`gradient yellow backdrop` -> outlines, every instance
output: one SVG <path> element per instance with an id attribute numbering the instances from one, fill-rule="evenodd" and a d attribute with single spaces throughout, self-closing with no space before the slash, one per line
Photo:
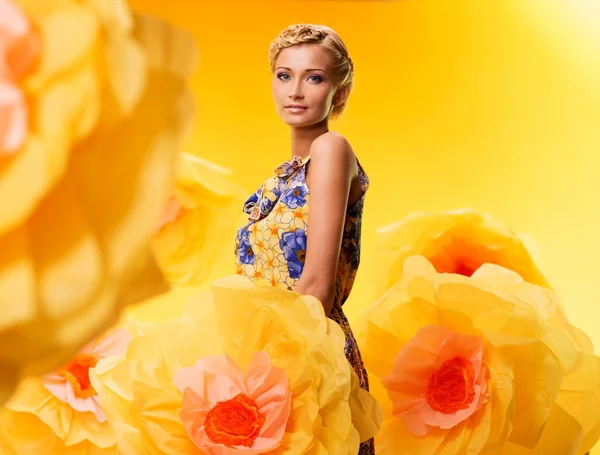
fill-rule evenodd
<path id="1" fill-rule="evenodd" d="M 300 22 L 323 23 L 335 28 L 347 43 L 356 69 L 356 84 L 344 117 L 330 126 L 349 138 L 372 180 L 365 211 L 363 263 L 347 311 L 351 319 L 368 303 L 368 277 L 376 272 L 373 254 L 377 247 L 376 227 L 401 218 L 413 210 L 437 210 L 466 207 L 489 211 L 518 231 L 531 234 L 539 244 L 541 266 L 562 297 L 572 321 L 591 336 L 598 350 L 600 343 L 600 142 L 600 4 L 595 0 L 482 0 L 320 1 L 292 0 L 251 1 L 132 0 L 134 10 L 157 14 L 189 31 L 197 40 L 200 56 L 192 84 L 198 107 L 195 127 L 186 150 L 233 170 L 242 185 L 253 191 L 271 172 L 274 166 L 290 156 L 288 130 L 276 115 L 271 98 L 267 52 L 270 41 L 287 25 Z"/>

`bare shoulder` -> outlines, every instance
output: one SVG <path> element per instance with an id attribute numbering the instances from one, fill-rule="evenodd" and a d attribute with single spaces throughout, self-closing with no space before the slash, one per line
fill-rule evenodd
<path id="1" fill-rule="evenodd" d="M 313 168 L 327 169 L 330 173 L 333 167 L 339 172 L 351 176 L 357 172 L 356 158 L 353 150 L 348 140 L 343 136 L 336 132 L 327 132 L 315 139 L 311 145 L 310 154 Z"/>
<path id="2" fill-rule="evenodd" d="M 332 156 L 338 159 L 343 158 L 353 158 L 354 154 L 353 150 L 348 140 L 340 134 L 336 132 L 326 132 L 315 139 L 311 145 L 311 159 L 320 159 L 325 155 Z"/>

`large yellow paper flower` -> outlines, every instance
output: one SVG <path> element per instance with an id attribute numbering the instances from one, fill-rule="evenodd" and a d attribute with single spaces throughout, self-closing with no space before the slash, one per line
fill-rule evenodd
<path id="1" fill-rule="evenodd" d="M 229 171 L 196 156 L 185 153 L 180 155 L 176 172 L 176 184 L 175 193 L 168 201 L 151 242 L 152 250 L 163 273 L 173 284 L 199 285 L 209 280 L 234 273 L 230 251 L 246 193 L 242 188 L 232 183 Z M 219 258 L 225 258 L 229 267 L 220 267 Z"/>
<path id="2" fill-rule="evenodd" d="M 398 455 L 484 454 L 519 455 L 580 455 L 589 450 L 600 437 L 600 358 L 579 349 L 580 343 L 573 337 L 555 295 L 548 289 L 527 283 L 517 274 L 497 265 L 485 264 L 469 277 L 456 274 L 438 273 L 422 255 L 406 258 L 401 280 L 362 316 L 357 337 L 370 375 L 373 393 L 383 404 L 385 419 L 376 441 L 378 453 Z"/>
<path id="3" fill-rule="evenodd" d="M 91 374 L 92 384 L 99 394 L 101 403 L 120 436 L 117 447 L 123 455 L 154 454 L 205 454 L 209 455 L 242 454 L 357 454 L 359 443 L 376 434 L 381 418 L 380 409 L 370 394 L 357 386 L 358 382 L 344 355 L 344 334 L 336 323 L 326 318 L 321 305 L 316 299 L 267 286 L 257 286 L 245 278 L 233 276 L 214 284 L 213 293 L 199 293 L 190 302 L 184 318 L 177 321 L 139 326 L 140 335 L 131 343 L 125 360 L 115 367 L 100 361 Z"/>
<path id="4" fill-rule="evenodd" d="M 400 277 L 404 260 L 411 255 L 423 255 L 430 261 L 438 272 L 456 273 L 470 277 L 483 263 L 497 264 L 514 271 L 522 276 L 525 281 L 547 287 L 548 283 L 536 265 L 523 238 L 489 214 L 476 212 L 470 209 L 464 209 L 437 213 L 419 212 L 412 213 L 402 220 L 379 229 L 382 244 L 378 250 L 378 268 L 384 271 L 375 287 L 375 292 L 379 295 L 394 284 Z"/>
<path id="5" fill-rule="evenodd" d="M 22 455 L 29 454 L 60 455 L 64 454 L 77 455 L 116 455 L 117 434 L 107 419 L 89 379 L 89 369 L 95 366 L 100 359 L 106 359 L 104 364 L 114 364 L 123 356 L 131 339 L 130 334 L 124 329 L 119 329 L 89 344 L 59 369 L 40 378 L 26 378 L 19 386 L 18 390 L 4 408 L 0 408 L 0 454 L 5 455 Z"/>
<path id="6" fill-rule="evenodd" d="M 0 105 L 0 137 L 6 140 L 0 146 L 0 295 L 0 403 L 4 402 L 23 373 L 41 373 L 53 369 L 113 322 L 124 305 L 162 290 L 165 284 L 147 249 L 148 241 L 161 206 L 171 190 L 173 165 L 191 106 L 185 82 L 192 46 L 187 37 L 159 21 L 131 15 L 122 0 L 0 0 Z"/>

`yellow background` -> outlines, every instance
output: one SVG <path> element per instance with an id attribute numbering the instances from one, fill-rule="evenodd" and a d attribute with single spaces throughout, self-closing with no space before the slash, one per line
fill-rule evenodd
<path id="1" fill-rule="evenodd" d="M 369 276 L 377 272 L 371 257 L 377 246 L 375 228 L 398 219 L 415 210 L 439 210 L 466 207 L 491 212 L 516 231 L 530 233 L 539 243 L 541 266 L 562 297 L 572 322 L 591 336 L 597 348 L 600 344 L 600 177 L 600 5 L 596 0 L 481 0 L 317 1 L 295 0 L 249 1 L 133 0 L 133 9 L 156 14 L 189 31 L 197 40 L 200 56 L 191 84 L 199 107 L 195 127 L 186 150 L 233 170 L 242 185 L 253 191 L 271 172 L 273 167 L 289 157 L 289 131 L 276 115 L 271 97 L 267 52 L 270 41 L 287 25 L 300 22 L 323 23 L 336 29 L 348 45 L 356 70 L 356 84 L 343 118 L 330 126 L 348 137 L 372 179 L 366 206 L 363 239 L 363 263 L 347 311 L 352 319 L 367 303 Z"/>

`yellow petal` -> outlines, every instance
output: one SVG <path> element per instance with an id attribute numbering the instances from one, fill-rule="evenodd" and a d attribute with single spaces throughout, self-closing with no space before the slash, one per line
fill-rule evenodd
<path id="1" fill-rule="evenodd" d="M 581 453 L 590 451 L 600 438 L 600 357 L 589 354 L 581 354 L 574 367 L 565 376 L 557 400 L 557 404 L 577 421 L 581 425 L 584 437 L 580 451 Z"/>
<path id="2" fill-rule="evenodd" d="M 2 428 L 0 434 L 0 453 L 7 455 L 41 454 L 48 455 L 60 455 L 64 453 L 64 446 L 56 435 L 40 420 L 35 415 L 28 413 L 15 412 L 7 409 L 0 410 L 0 418 L 2 422 Z"/>
<path id="3" fill-rule="evenodd" d="M 175 200 L 180 206 L 179 214 L 176 218 L 163 224 L 153 238 L 151 245 L 159 263 L 171 282 L 181 284 L 200 284 L 212 276 L 216 276 L 214 269 L 225 270 L 215 264 L 220 256 L 228 261 L 227 272 L 220 275 L 232 273 L 230 253 L 232 239 L 222 234 L 228 232 L 234 233 L 243 201 L 246 195 L 246 191 L 229 182 L 229 172 L 195 156 L 183 153 L 179 158 L 177 170 Z"/>
<path id="4" fill-rule="evenodd" d="M 165 290 L 165 284 L 147 246 L 160 206 L 172 189 L 172 169 L 190 118 L 190 99 L 185 80 L 189 62 L 185 56 L 193 47 L 188 36 L 156 20 L 136 19 L 135 34 L 120 22 L 118 11 L 109 21 L 90 3 L 62 0 L 51 2 L 22 0 L 24 9 L 40 27 L 45 48 L 44 58 L 39 67 L 23 84 L 33 108 L 30 136 L 23 151 L 0 165 L 0 197 L 9 204 L 0 216 L 0 243 L 7 254 L 0 258 L 0 296 L 8 295 L 0 305 L 0 312 L 6 316 L 0 329 L 0 362 L 3 366 L 0 382 L 3 391 L 14 387 L 16 374 L 38 374 L 55 368 L 84 344 L 116 321 L 123 306 Z M 123 39 L 120 57 L 105 60 L 106 43 L 103 39 L 112 33 Z M 124 89 L 140 92 L 126 99 L 110 84 L 138 80 L 144 71 L 148 84 L 130 82 Z M 123 108 L 120 116 L 111 116 L 112 105 L 119 96 Z M 116 2 L 108 2 L 104 7 L 117 8 Z M 142 54 L 136 61 L 134 47 Z M 106 78 L 108 73 L 116 77 L 109 82 Z"/>
<path id="5" fill-rule="evenodd" d="M 212 294 L 201 292 L 188 301 L 182 319 L 140 324 L 132 332 L 136 334 L 123 361 L 115 365 L 102 361 L 92 370 L 90 377 L 104 407 L 121 438 L 118 446 L 122 453 L 200 454 L 188 436 L 179 416 L 183 401 L 182 394 L 172 382 L 177 369 L 195 364 L 200 359 L 209 355 L 228 355 L 242 370 L 257 351 L 266 353 L 275 367 L 285 370 L 292 398 L 291 412 L 281 444 L 274 454 L 317 453 L 357 453 L 361 430 L 365 438 L 375 433 L 380 421 L 381 412 L 372 396 L 352 385 L 351 368 L 344 355 L 345 338 L 339 326 L 325 317 L 322 306 L 316 299 L 255 284 L 241 277 L 228 277 L 213 286 Z M 166 303 L 186 295 L 176 290 L 160 298 Z M 365 415 L 355 415 L 365 409 Z"/>
<path id="6" fill-rule="evenodd" d="M 383 412 L 381 407 L 371 394 L 360 388 L 358 382 L 358 378 L 354 372 L 352 372 L 352 392 L 350 400 L 351 415 L 353 416 L 353 423 L 359 434 L 359 440 L 362 442 L 374 437 L 378 432 L 383 420 Z"/>
<path id="7" fill-rule="evenodd" d="M 30 137 L 18 154 L 3 159 L 0 163 L 0 199 L 2 203 L 2 210 L 0 210 L 0 236 L 5 234 L 23 222 L 35 207 L 36 203 L 42 198 L 49 185 L 49 180 L 47 176 L 48 158 L 44 149 L 44 145 L 36 137 Z"/>
<path id="8" fill-rule="evenodd" d="M 411 256 L 406 259 L 398 281 L 361 316 L 358 340 L 372 381 L 378 381 L 392 372 L 397 354 L 419 330 L 431 325 L 440 325 L 456 333 L 481 337 L 483 344 L 483 361 L 489 372 L 487 383 L 488 399 L 481 409 L 451 429 L 431 427 L 425 436 L 415 436 L 406 429 L 402 416 L 393 416 L 391 399 L 382 384 L 374 384 L 372 393 L 383 402 L 384 423 L 377 437 L 377 453 L 405 453 L 397 447 L 408 447 L 406 453 L 425 453 L 450 455 L 455 453 L 508 454 L 583 453 L 591 448 L 600 436 L 599 398 L 600 394 L 600 359 L 587 352 L 586 337 L 569 324 L 559 301 L 551 290 L 528 282 L 514 271 L 492 264 L 485 264 L 470 277 L 457 274 L 436 272 L 423 256 Z M 427 399 L 417 391 L 414 400 Z M 556 430 L 561 425 L 565 425 L 565 431 Z"/>
<path id="9" fill-rule="evenodd" d="M 503 455 L 577 455 L 584 452 L 580 450 L 583 439 L 583 435 L 581 427 L 573 416 L 568 413 L 557 404 L 553 409 L 538 443 L 535 448 L 529 449 L 525 447 L 514 444 L 510 442 L 505 445 L 500 453 Z"/>

